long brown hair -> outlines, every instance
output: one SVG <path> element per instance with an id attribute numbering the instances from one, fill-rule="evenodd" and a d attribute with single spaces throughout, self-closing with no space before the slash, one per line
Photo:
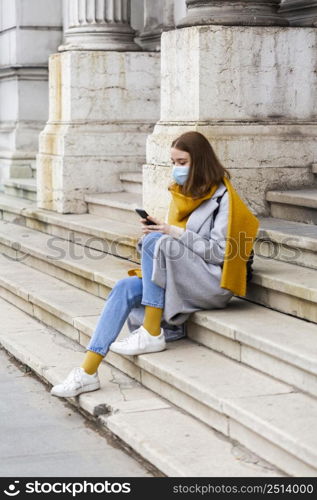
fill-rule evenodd
<path id="1" fill-rule="evenodd" d="M 180 186 L 180 191 L 183 195 L 192 197 L 193 199 L 202 197 L 206 195 L 214 184 L 219 184 L 225 175 L 230 179 L 231 177 L 230 172 L 222 165 L 206 137 L 202 134 L 196 131 L 190 131 L 184 133 L 174 140 L 170 146 L 189 153 L 191 158 L 191 165 L 188 177 L 185 183 Z M 174 181 L 168 187 L 168 191 L 172 186 L 176 186 Z"/>

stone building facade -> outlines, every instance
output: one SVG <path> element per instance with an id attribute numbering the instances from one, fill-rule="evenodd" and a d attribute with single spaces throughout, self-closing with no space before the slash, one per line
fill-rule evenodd
<path id="1" fill-rule="evenodd" d="M 310 1 L 276 0 L 267 2 L 248 0 L 242 2 L 203 0 L 80 0 L 1 0 L 0 49 L 0 168 L 2 185 L 10 189 L 24 178 L 36 184 L 37 207 L 64 213 L 87 213 L 87 195 L 121 191 L 120 172 L 142 172 L 143 205 L 155 215 L 164 215 L 168 201 L 166 187 L 170 180 L 170 145 L 174 137 L 187 130 L 199 130 L 207 136 L 224 165 L 232 172 L 233 182 L 256 214 L 268 214 L 265 192 L 274 189 L 292 189 L 315 184 L 312 166 L 317 160 L 316 131 L 317 102 L 316 33 L 317 8 Z"/>

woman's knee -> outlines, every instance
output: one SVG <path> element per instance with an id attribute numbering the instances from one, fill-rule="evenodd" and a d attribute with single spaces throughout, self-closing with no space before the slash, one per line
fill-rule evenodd
<path id="1" fill-rule="evenodd" d="M 145 252 L 146 253 L 153 258 L 153 254 L 154 250 L 157 240 L 163 236 L 163 232 L 153 231 L 155 232 L 147 233 L 143 241 L 142 248 L 142 254 L 143 256 Z"/>
<path id="2" fill-rule="evenodd" d="M 148 241 L 155 239 L 157 239 L 163 235 L 164 233 L 157 231 L 152 231 L 154 232 L 147 233 L 144 238 L 143 242 L 143 244 L 145 240 Z"/>
<path id="3" fill-rule="evenodd" d="M 126 293 L 128 297 L 132 299 L 133 298 L 140 295 L 142 296 L 142 279 L 136 276 L 130 276 L 132 277 L 123 278 L 119 280 L 115 283 L 115 285 L 112 290 L 120 291 L 118 292 L 120 293 Z"/>

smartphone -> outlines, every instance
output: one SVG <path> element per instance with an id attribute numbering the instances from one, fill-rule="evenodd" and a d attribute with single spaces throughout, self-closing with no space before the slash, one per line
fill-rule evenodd
<path id="1" fill-rule="evenodd" d="M 149 214 L 144 210 L 142 209 L 136 208 L 135 210 L 138 214 L 141 217 L 145 219 L 146 219 Z M 152 225 L 156 223 L 153 222 L 148 220 L 148 221 L 145 222 L 146 225 Z"/>

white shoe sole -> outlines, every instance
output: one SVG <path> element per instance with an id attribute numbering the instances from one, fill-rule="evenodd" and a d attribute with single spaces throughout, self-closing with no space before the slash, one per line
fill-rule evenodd
<path id="1" fill-rule="evenodd" d="M 54 390 L 54 386 L 51 390 L 50 393 L 55 396 L 62 397 L 74 397 L 84 392 L 88 392 L 100 389 L 100 384 L 94 383 L 95 384 L 90 384 L 73 391 L 68 392 L 67 395 L 64 391 L 64 393 L 58 392 L 58 390 Z"/>
<path id="2" fill-rule="evenodd" d="M 164 346 L 156 348 L 154 348 L 150 350 L 140 350 L 131 352 L 131 350 L 125 350 L 119 347 L 111 347 L 110 345 L 109 349 L 113 352 L 124 355 L 134 355 L 145 354 L 154 352 L 158 352 L 162 351 L 166 349 L 166 345 L 164 345 Z"/>

